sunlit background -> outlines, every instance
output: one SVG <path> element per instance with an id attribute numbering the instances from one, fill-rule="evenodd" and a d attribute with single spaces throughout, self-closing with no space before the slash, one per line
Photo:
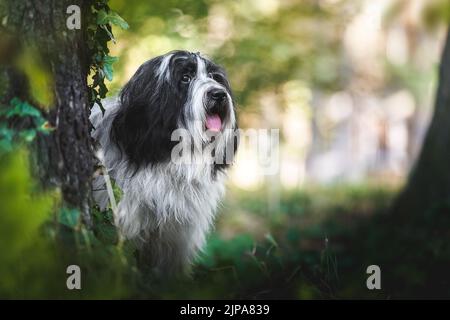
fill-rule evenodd
<path id="1" fill-rule="evenodd" d="M 433 26 L 433 11 L 439 2 L 420 0 L 388 0 L 366 1 L 326 0 L 318 1 L 270 0 L 218 1 L 148 1 L 144 2 L 113 0 L 110 5 L 121 13 L 131 26 L 131 30 L 117 31 L 117 44 L 111 47 L 112 54 L 120 57 L 115 78 L 111 85 L 113 95 L 129 79 L 140 65 L 148 59 L 175 49 L 185 49 L 206 54 L 225 67 L 229 74 L 238 105 L 240 126 L 244 128 L 279 128 L 281 132 L 280 169 L 277 177 L 266 177 L 257 164 L 255 150 L 241 149 L 232 173 L 232 182 L 237 187 L 250 190 L 260 187 L 266 180 L 279 183 L 279 188 L 296 188 L 311 184 L 325 184 L 371 180 L 384 183 L 401 181 L 407 173 L 418 152 L 429 120 L 435 88 L 437 65 L 443 44 L 444 26 Z"/>
<path id="2" fill-rule="evenodd" d="M 125 31 L 117 30 L 117 44 L 111 46 L 112 54 L 120 58 L 110 94 L 115 94 L 143 62 L 148 59 L 175 49 L 185 49 L 206 54 L 225 67 L 229 74 L 238 105 L 239 120 L 241 128 L 279 128 L 281 141 L 279 170 L 276 175 L 265 175 L 258 161 L 257 148 L 242 145 L 231 174 L 231 185 L 239 190 L 252 191 L 266 189 L 268 207 L 276 207 L 282 190 L 325 185 L 369 183 L 395 185 L 402 183 L 417 155 L 431 114 L 436 83 L 437 67 L 445 33 L 445 26 L 436 22 L 436 11 L 442 10 L 445 1 L 409 0 L 380 0 L 374 1 L 320 0 L 166 1 L 130 1 L 114 0 L 110 3 L 129 23 L 131 28 Z"/>
<path id="3" fill-rule="evenodd" d="M 279 298 L 392 297 L 449 296 L 449 278 L 441 279 L 439 273 L 449 262 L 447 215 L 424 214 L 423 220 L 407 218 L 397 225 L 380 220 L 407 177 L 420 150 L 433 109 L 438 67 L 450 16 L 450 2 L 444 0 L 109 0 L 110 7 L 126 20 L 130 27 L 126 31 L 114 27 L 115 43 L 110 44 L 111 55 L 120 58 L 114 65 L 114 79 L 107 84 L 110 96 L 116 95 L 143 62 L 171 50 L 183 49 L 207 55 L 227 69 L 237 104 L 239 126 L 244 129 L 279 129 L 280 144 L 277 170 L 269 175 L 254 145 L 243 143 L 230 173 L 226 197 L 203 252 L 196 261 L 192 278 L 164 291 L 138 279 L 132 249 L 123 248 L 112 222 L 112 211 L 91 210 L 96 224 L 93 230 L 84 229 L 78 221 L 66 221 L 67 217 L 76 216 L 77 211 L 60 208 L 57 191 L 32 193 L 35 188 L 26 151 L 14 152 L 1 159 L 5 169 L 0 170 L 0 210 L 10 214 L 0 214 L 0 297 L 30 297 L 199 298 Z M 29 77 L 32 98 L 44 106 L 52 106 L 52 82 L 32 48 L 26 48 L 15 60 Z M 67 277 L 60 265 L 74 261 L 84 266 L 86 289 L 79 293 L 68 292 L 53 276 Z M 391 286 L 386 292 L 367 291 L 365 267 L 374 262 L 383 266 L 383 285 Z M 54 247 L 61 250 L 52 256 Z"/>

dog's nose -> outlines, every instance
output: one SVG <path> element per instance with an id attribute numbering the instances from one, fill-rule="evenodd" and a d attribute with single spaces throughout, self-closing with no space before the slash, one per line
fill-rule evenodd
<path id="1" fill-rule="evenodd" d="M 214 89 L 210 91 L 209 90 L 208 94 L 210 98 L 218 102 L 219 102 L 225 99 L 226 95 L 226 93 L 224 90 L 220 89 Z"/>

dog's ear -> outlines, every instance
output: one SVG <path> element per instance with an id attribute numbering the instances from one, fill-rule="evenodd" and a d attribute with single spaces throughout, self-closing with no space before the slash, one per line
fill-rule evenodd
<path id="1" fill-rule="evenodd" d="M 152 164 L 167 160 L 170 156 L 171 150 L 175 142 L 171 142 L 171 132 L 176 129 L 180 107 L 172 88 L 169 80 L 170 74 L 170 55 L 157 57 L 148 61 L 141 66 L 120 92 L 120 107 L 114 118 L 111 129 L 111 137 L 128 159 L 137 169 L 143 165 Z"/>

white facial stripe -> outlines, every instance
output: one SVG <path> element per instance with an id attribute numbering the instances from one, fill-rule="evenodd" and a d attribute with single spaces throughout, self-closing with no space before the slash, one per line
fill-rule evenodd
<path id="1" fill-rule="evenodd" d="M 196 58 L 197 64 L 196 77 L 191 81 L 188 97 L 185 108 L 185 118 L 189 120 L 183 125 L 180 124 L 180 127 L 185 127 L 192 135 L 194 146 L 202 146 L 202 142 L 206 142 L 210 139 L 205 133 L 205 121 L 207 116 L 206 107 L 206 97 L 207 93 L 214 88 L 220 88 L 226 91 L 228 99 L 228 105 L 229 111 L 226 119 L 223 119 L 224 130 L 218 139 L 216 144 L 217 156 L 220 158 L 225 147 L 232 137 L 230 133 L 235 125 L 236 118 L 235 117 L 233 103 L 230 95 L 224 86 L 208 76 L 207 67 L 207 63 L 201 56 L 197 55 Z"/>
<path id="2" fill-rule="evenodd" d="M 168 71 L 168 66 L 173 54 L 168 54 L 163 58 L 161 63 L 157 71 L 158 77 L 159 82 L 164 76 L 165 80 L 169 80 L 170 76 L 170 74 Z"/>
<path id="3" fill-rule="evenodd" d="M 204 61 L 201 57 L 197 55 L 197 75 L 196 75 L 198 79 L 203 79 L 207 78 L 207 74 L 206 65 Z"/>

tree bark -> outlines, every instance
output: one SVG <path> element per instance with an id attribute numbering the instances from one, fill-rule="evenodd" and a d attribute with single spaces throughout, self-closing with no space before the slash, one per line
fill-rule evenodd
<path id="1" fill-rule="evenodd" d="M 450 198 L 450 29 L 447 34 L 445 47 L 442 56 L 439 72 L 439 83 L 436 97 L 434 113 L 419 156 L 414 168 L 411 173 L 407 184 L 394 203 L 392 209 L 392 213 L 409 215 L 414 214 L 422 214 L 435 207 L 445 204 L 449 204 Z"/>
<path id="2" fill-rule="evenodd" d="M 69 30 L 66 25 L 66 19 L 70 16 L 66 12 L 68 5 L 78 5 L 81 9 L 82 23 L 89 13 L 90 1 L 84 0 L 8 0 L 7 5 L 8 18 L 7 27 L 20 37 L 22 46 L 32 46 L 38 49 L 40 56 L 48 65 L 49 70 L 53 77 L 54 89 L 54 100 L 53 105 L 47 115 L 48 120 L 55 129 L 49 136 L 39 135 L 37 143 L 37 150 L 38 172 L 45 185 L 55 185 L 61 188 L 63 199 L 66 205 L 77 208 L 81 210 L 84 222 L 90 225 L 91 183 L 94 165 L 93 149 L 90 137 L 89 106 L 89 93 L 87 83 L 87 77 L 89 68 L 83 23 L 81 30 Z"/>

